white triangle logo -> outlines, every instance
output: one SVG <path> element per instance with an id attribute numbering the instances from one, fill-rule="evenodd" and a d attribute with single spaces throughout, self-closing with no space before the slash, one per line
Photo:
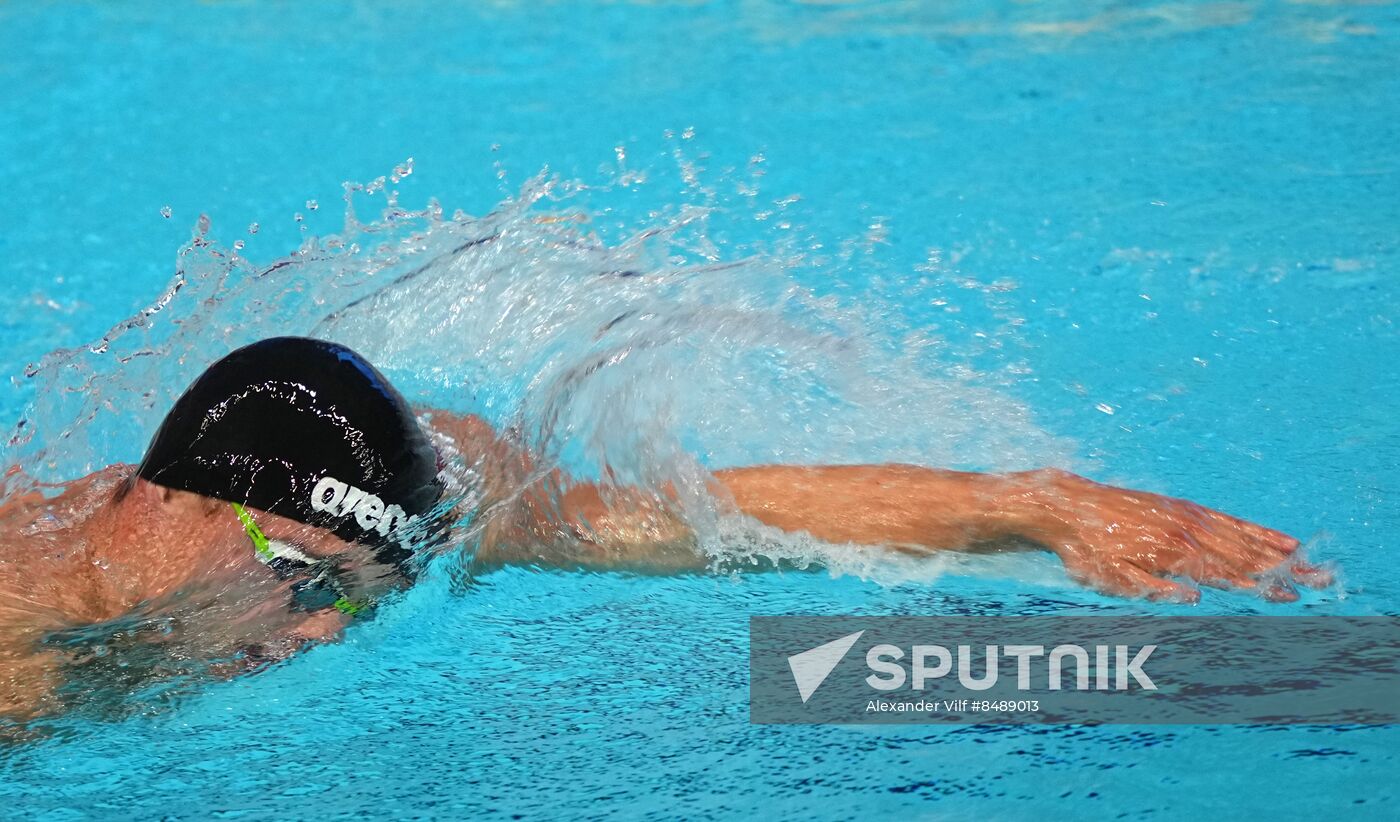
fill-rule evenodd
<path id="1" fill-rule="evenodd" d="M 863 634 L 863 630 L 788 657 L 788 663 L 804 705 Z"/>

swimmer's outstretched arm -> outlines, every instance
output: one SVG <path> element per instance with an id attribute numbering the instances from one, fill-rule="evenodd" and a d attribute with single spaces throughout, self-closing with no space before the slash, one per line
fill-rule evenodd
<path id="1" fill-rule="evenodd" d="M 1293 557 L 1299 541 L 1281 533 L 1184 500 L 1103 485 L 1070 473 L 1052 469 L 998 475 L 948 471 L 905 465 L 763 466 L 723 470 L 714 473 L 718 492 L 739 512 L 780 530 L 805 533 L 829 543 L 863 545 L 910 554 L 944 550 L 975 552 L 1041 548 L 1055 553 L 1075 580 L 1107 594 L 1193 602 L 1200 597 L 1196 585 L 1256 589 L 1272 600 L 1295 600 L 1294 582 L 1317 587 L 1330 583 L 1330 575 Z M 631 551 L 636 562 L 649 564 L 655 571 L 682 567 L 674 525 L 640 494 L 611 507 L 605 499 L 618 500 L 618 492 L 584 485 L 570 488 L 563 496 L 562 516 L 584 535 L 593 535 L 604 559 L 626 557 L 625 546 L 650 539 L 649 550 Z"/>
<path id="2" fill-rule="evenodd" d="M 937 470 L 903 465 L 804 467 L 775 466 L 725 470 L 715 475 L 741 512 L 786 531 L 802 531 L 828 542 L 886 546 L 903 551 L 1000 549 L 1018 543 L 1053 551 L 1077 581 L 1109 594 L 1189 601 L 1200 597 L 1196 585 L 1259 589 L 1271 599 L 1296 599 L 1291 583 L 1328 585 L 1329 575 L 1292 557 L 1300 543 L 1290 536 L 1184 500 L 1108 486 L 1056 469 L 996 475 Z"/>
<path id="3" fill-rule="evenodd" d="M 999 475 L 959 472 L 906 465 L 860 465 L 852 466 L 759 466 L 715 471 L 715 494 L 739 512 L 783 531 L 805 533 L 825 542 L 863 545 L 907 553 L 1043 549 L 1057 554 L 1076 581 L 1112 595 L 1193 601 L 1200 597 L 1196 585 L 1258 589 L 1272 599 L 1295 599 L 1292 582 L 1319 586 L 1331 583 L 1328 573 L 1294 558 L 1299 542 L 1287 535 L 1184 500 L 1104 485 L 1055 468 Z M 480 558 L 487 563 L 519 563 L 662 571 L 702 570 L 705 566 L 689 532 L 665 500 L 641 491 L 574 483 L 555 471 L 525 498 L 524 516 L 489 533 Z M 480 419 L 434 416 L 460 442 L 499 456 L 509 454 Z M 518 453 L 506 461 L 529 459 Z"/>

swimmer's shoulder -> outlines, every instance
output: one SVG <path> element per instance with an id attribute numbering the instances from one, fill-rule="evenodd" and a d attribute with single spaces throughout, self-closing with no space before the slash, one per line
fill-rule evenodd
<path id="1" fill-rule="evenodd" d="M 135 466 L 115 465 L 59 486 L 39 486 L 11 498 L 0 505 L 0 625 L 49 627 L 108 613 L 98 592 L 97 578 L 101 570 L 93 564 L 94 539 L 107 527 L 102 521 L 132 474 Z"/>
<path id="2" fill-rule="evenodd" d="M 426 427 L 445 462 L 455 462 L 466 467 L 485 483 L 488 492 L 514 486 L 531 471 L 533 463 L 527 451 L 518 445 L 515 438 L 498 430 L 483 418 L 475 415 L 424 408 L 416 409 L 420 423 Z"/>
<path id="3" fill-rule="evenodd" d="M 0 539 L 57 532 L 80 524 L 106 506 L 121 499 L 135 473 L 135 465 L 115 464 L 79 479 L 56 485 L 25 483 L 29 487 L 0 503 Z"/>

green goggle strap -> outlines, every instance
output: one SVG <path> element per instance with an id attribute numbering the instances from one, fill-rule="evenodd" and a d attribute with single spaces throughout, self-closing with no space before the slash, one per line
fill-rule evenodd
<path id="1" fill-rule="evenodd" d="M 268 564 L 279 556 L 272 547 L 271 541 L 261 530 L 245 507 L 237 502 L 231 504 L 253 545 L 260 561 Z M 351 601 L 335 583 L 331 582 L 338 599 L 331 606 L 345 615 L 353 616 L 362 611 L 369 605 L 368 601 Z"/>
<path id="2" fill-rule="evenodd" d="M 271 549 L 270 541 L 261 530 L 243 505 L 236 503 L 231 504 L 252 543 L 261 561 L 268 562 L 276 558 L 276 553 Z"/>

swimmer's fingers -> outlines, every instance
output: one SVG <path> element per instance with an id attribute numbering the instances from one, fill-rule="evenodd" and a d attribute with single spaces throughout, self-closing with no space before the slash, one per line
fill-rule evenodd
<path id="1" fill-rule="evenodd" d="M 1225 561 L 1204 560 L 1189 568 L 1177 568 L 1175 572 L 1206 586 L 1222 589 L 1252 590 L 1267 600 L 1277 602 L 1291 602 L 1298 599 L 1297 586 L 1312 588 L 1325 588 L 1333 583 L 1334 577 L 1328 569 L 1298 560 L 1278 562 L 1271 558 L 1242 565 Z"/>
<path id="2" fill-rule="evenodd" d="M 1090 556 L 1083 551 L 1067 547 L 1059 553 L 1070 576 L 1080 583 L 1106 594 L 1125 597 L 1141 597 L 1156 601 L 1191 603 L 1199 602 L 1200 592 L 1195 587 L 1159 577 L 1128 561 L 1120 559 L 1115 560 Z"/>
<path id="3" fill-rule="evenodd" d="M 1252 545 L 1281 556 L 1289 556 L 1296 552 L 1300 546 L 1300 541 L 1287 534 L 1213 509 L 1203 508 L 1210 521 L 1222 528 L 1235 534 Z"/>
<path id="4" fill-rule="evenodd" d="M 1184 562 L 1171 569 L 1174 574 L 1190 579 L 1200 585 L 1225 590 L 1239 590 L 1254 591 L 1269 602 L 1292 602 L 1298 599 L 1294 576 L 1290 573 L 1292 566 L 1281 563 L 1274 556 L 1256 557 L 1231 553 L 1221 554 L 1202 553 L 1191 562 Z"/>
<path id="5" fill-rule="evenodd" d="M 1233 528 L 1224 526 L 1208 517 L 1206 510 L 1185 502 L 1180 508 L 1170 510 L 1169 518 L 1143 530 L 1134 543 L 1135 550 L 1121 552 L 1123 557 L 1151 573 L 1191 580 L 1196 584 L 1220 589 L 1253 588 L 1257 585 L 1253 575 L 1277 564 L 1279 557 L 1252 544 L 1253 540 L 1242 536 Z"/>
<path id="6" fill-rule="evenodd" d="M 1147 565 L 1145 557 L 1134 557 L 1135 551 L 1121 548 L 1103 556 L 1089 556 L 1080 551 L 1060 551 L 1068 571 L 1078 581 L 1107 594 L 1129 597 L 1141 597 L 1156 601 L 1196 603 L 1200 597 L 1199 586 L 1228 590 L 1249 590 L 1272 602 L 1293 602 L 1299 597 L 1290 579 L 1285 576 L 1249 573 L 1227 557 L 1202 549 L 1195 538 L 1182 537 L 1177 546 L 1191 546 L 1168 563 Z M 1260 571 L 1279 563 L 1272 561 L 1260 566 Z"/>
<path id="7" fill-rule="evenodd" d="M 1327 568 L 1311 564 L 1298 559 L 1279 561 L 1274 557 L 1252 559 L 1248 562 L 1232 561 L 1229 555 L 1214 555 L 1203 552 L 1197 556 L 1181 559 L 1171 564 L 1169 574 L 1191 580 L 1199 585 L 1225 590 L 1240 590 L 1253 591 L 1265 599 L 1274 602 L 1291 602 L 1298 599 L 1297 587 L 1324 588 L 1334 583 L 1333 574 Z"/>
<path id="8" fill-rule="evenodd" d="M 1285 551 L 1279 551 L 1271 545 L 1269 550 L 1255 550 L 1251 560 L 1241 564 L 1241 570 L 1257 581 L 1261 590 L 1282 587 L 1291 589 L 1294 585 L 1317 589 L 1329 587 L 1335 580 L 1334 574 L 1326 567 L 1308 562 L 1295 553 L 1300 545 L 1297 539 L 1286 537 Z M 1284 595 L 1286 599 L 1297 598 Z"/>
<path id="9" fill-rule="evenodd" d="M 1304 561 L 1296 554 L 1301 545 L 1299 540 L 1284 533 L 1210 509 L 1201 509 L 1208 515 L 1203 524 L 1211 533 L 1211 538 L 1204 541 L 1219 562 L 1216 566 L 1220 580 L 1229 585 L 1217 586 L 1256 589 L 1267 599 L 1274 601 L 1292 601 L 1297 598 L 1296 587 L 1325 588 L 1335 581 L 1330 570 Z"/>
<path id="10" fill-rule="evenodd" d="M 1331 586 L 1335 581 L 1335 576 L 1332 571 L 1325 567 L 1298 560 L 1292 563 L 1289 570 L 1294 581 L 1309 588 L 1320 589 Z"/>
<path id="11" fill-rule="evenodd" d="M 1296 559 L 1275 564 L 1251 573 L 1248 584 L 1239 584 L 1243 588 L 1257 588 L 1265 598 L 1277 601 L 1292 601 L 1297 599 L 1297 587 L 1317 589 L 1325 588 L 1333 584 L 1335 580 L 1331 570 Z"/>
<path id="12" fill-rule="evenodd" d="M 1274 575 L 1261 577 L 1224 570 L 1207 579 L 1197 580 L 1200 584 L 1225 590 L 1238 590 L 1253 591 L 1266 600 L 1273 602 L 1292 602 L 1298 600 L 1298 593 L 1291 579 L 1284 576 Z"/>

